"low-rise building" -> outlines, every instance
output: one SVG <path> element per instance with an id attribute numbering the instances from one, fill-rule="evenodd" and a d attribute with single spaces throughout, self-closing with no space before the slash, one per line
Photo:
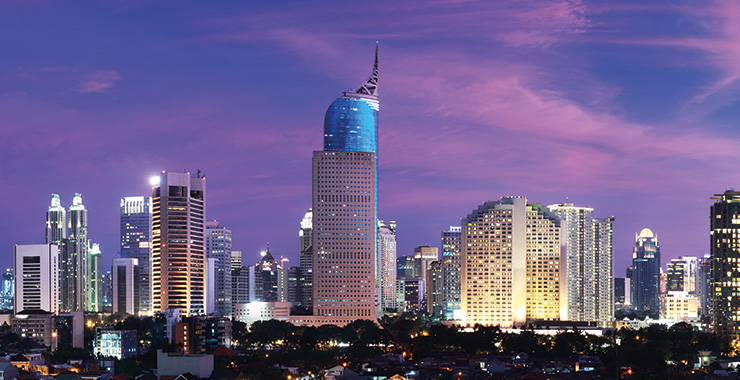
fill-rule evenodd
<path id="1" fill-rule="evenodd" d="M 290 302 L 251 302 L 249 303 L 243 303 L 234 305 L 232 312 L 233 318 L 238 321 L 246 323 L 248 327 L 255 322 L 260 321 L 265 321 L 273 319 L 284 321 L 289 321 L 291 304 Z"/>
<path id="2" fill-rule="evenodd" d="M 12 319 L 11 327 L 11 331 L 16 334 L 22 339 L 29 338 L 38 343 L 52 349 L 56 349 L 57 345 L 56 332 L 54 328 L 54 314 L 43 310 L 23 310 L 15 315 Z"/>
<path id="3" fill-rule="evenodd" d="M 161 349 L 157 351 L 157 376 L 177 376 L 188 372 L 202 378 L 209 378 L 214 368 L 214 359 L 213 355 L 202 354 L 186 355 L 175 353 L 165 353 Z"/>
<path id="4" fill-rule="evenodd" d="M 97 327 L 96 330 L 94 345 L 94 355 L 97 357 L 114 357 L 118 359 L 123 359 L 134 356 L 138 354 L 137 330 L 115 330 L 111 327 L 105 326 L 103 327 Z"/>

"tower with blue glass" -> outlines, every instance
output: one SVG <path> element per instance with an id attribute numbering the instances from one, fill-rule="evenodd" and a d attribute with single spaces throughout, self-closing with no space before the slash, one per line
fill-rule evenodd
<path id="1" fill-rule="evenodd" d="M 377 242 L 377 165 L 378 131 L 378 52 L 376 46 L 374 67 L 370 78 L 357 89 L 345 92 L 330 105 L 324 118 L 324 149 L 313 153 L 312 199 L 313 211 L 313 305 L 314 315 L 321 318 L 325 323 L 345 324 L 357 319 L 375 319 L 376 294 Z"/>
<path id="2" fill-rule="evenodd" d="M 651 313 L 659 313 L 660 276 L 660 247 L 658 243 L 657 237 L 650 229 L 644 228 L 636 238 L 633 254 L 631 288 L 632 306 L 635 311 Z"/>

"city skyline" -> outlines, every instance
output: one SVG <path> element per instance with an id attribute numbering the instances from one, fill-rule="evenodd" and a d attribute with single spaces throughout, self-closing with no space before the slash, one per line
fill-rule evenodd
<path id="1" fill-rule="evenodd" d="M 254 264 L 269 241 L 272 253 L 290 258 L 290 267 L 299 265 L 295 236 L 301 218 L 311 205 L 310 152 L 321 149 L 321 127 L 326 107 L 342 89 L 348 89 L 365 76 L 375 41 L 380 41 L 383 89 L 378 182 L 380 219 L 398 221 L 398 256 L 411 255 L 417 245 L 439 246 L 439 234 L 483 202 L 515 194 L 542 204 L 568 203 L 596 209 L 601 217 L 615 216 L 614 277 L 622 277 L 631 259 L 634 234 L 648 227 L 660 237 L 663 263 L 679 256 L 703 256 L 709 252 L 709 198 L 730 188 L 740 173 L 730 162 L 740 157 L 733 107 L 737 100 L 737 47 L 740 7 L 722 0 L 699 6 L 691 4 L 595 4 L 577 2 L 445 3 L 417 6 L 380 2 L 363 5 L 364 10 L 330 6 L 305 9 L 286 3 L 265 5 L 183 3 L 176 9 L 143 3 L 106 5 L 3 4 L 0 39 L 9 52 L 0 61 L 4 86 L 0 91 L 0 162 L 10 214 L 22 216 L 0 229 L 0 258 L 11 259 L 13 245 L 44 243 L 44 216 L 52 193 L 60 194 L 62 207 L 69 207 L 74 193 L 82 193 L 89 213 L 89 237 L 101 245 L 106 270 L 119 249 L 119 198 L 152 194 L 147 178 L 163 171 L 202 170 L 209 180 L 208 220 L 217 220 L 233 231 L 234 249 L 244 252 L 245 263 Z"/>

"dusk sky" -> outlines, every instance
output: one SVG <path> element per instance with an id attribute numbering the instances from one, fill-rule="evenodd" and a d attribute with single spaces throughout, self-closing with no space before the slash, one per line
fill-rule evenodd
<path id="1" fill-rule="evenodd" d="M 419 244 L 439 246 L 440 233 L 485 201 L 521 194 L 534 203 L 568 203 L 594 207 L 596 217 L 615 216 L 615 276 L 622 276 L 630 262 L 635 233 L 648 226 L 658 235 L 664 262 L 681 255 L 701 256 L 709 252 L 709 197 L 737 185 L 740 172 L 740 1 L 431 1 L 161 2 L 139 1 L 12 1 L 0 3 L 0 175 L 4 211 L 0 232 L 0 260 L 10 268 L 14 244 L 43 244 L 45 217 L 52 193 L 58 193 L 67 208 L 78 191 L 89 210 L 90 240 L 101 243 L 106 266 L 118 251 L 120 197 L 151 194 L 149 177 L 161 171 L 202 171 L 207 179 L 207 220 L 216 219 L 233 231 L 234 249 L 243 250 L 245 263 L 255 263 L 268 241 L 275 256 L 285 255 L 297 266 L 299 222 L 311 203 L 311 151 L 322 149 L 324 112 L 335 98 L 364 82 L 371 73 L 375 43 L 380 41 L 379 218 L 398 221 L 398 255 L 408 255 Z"/>

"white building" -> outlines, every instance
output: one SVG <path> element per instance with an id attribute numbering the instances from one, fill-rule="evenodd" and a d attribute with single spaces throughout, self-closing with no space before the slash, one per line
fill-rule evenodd
<path id="1" fill-rule="evenodd" d="M 231 317 L 232 309 L 232 280 L 231 276 L 232 272 L 232 232 L 215 221 L 206 222 L 206 257 L 209 259 L 215 259 L 214 265 L 213 290 L 206 299 L 209 300 L 212 298 L 214 303 L 212 312 L 217 312 L 220 316 Z M 208 278 L 207 282 L 212 282 Z"/>
<path id="2" fill-rule="evenodd" d="M 684 291 L 669 291 L 665 294 L 661 295 L 660 319 L 665 320 L 672 320 L 677 322 L 684 321 L 696 321 L 699 317 L 699 301 L 697 296 Z"/>
<path id="3" fill-rule="evenodd" d="M 396 233 L 396 222 L 392 221 L 386 224 L 384 221 L 378 221 L 378 264 L 376 280 L 378 289 L 378 302 L 377 315 L 379 319 L 384 314 L 389 312 L 394 313 L 397 311 L 396 297 L 396 258 L 397 254 Z"/>
<path id="4" fill-rule="evenodd" d="M 138 259 L 134 258 L 114 258 L 112 264 L 112 268 L 111 272 L 112 276 L 113 300 L 113 313 L 126 313 L 138 316 L 140 303 L 140 281 L 141 277 L 139 273 Z"/>
<path id="5" fill-rule="evenodd" d="M 15 292 L 14 309 L 16 314 L 26 310 L 42 310 L 54 314 L 58 313 L 59 301 L 59 267 L 58 262 L 59 250 L 57 245 L 49 244 L 41 244 L 37 245 L 15 245 L 14 250 Z"/>
<path id="6" fill-rule="evenodd" d="M 255 322 L 260 321 L 265 321 L 274 319 L 282 321 L 289 321 L 291 304 L 290 302 L 251 302 L 249 303 L 243 303 L 234 305 L 233 312 L 233 319 L 245 323 L 249 326 Z"/>
<path id="7" fill-rule="evenodd" d="M 614 218 L 597 219 L 593 217 L 593 208 L 587 207 L 577 207 L 572 204 L 554 204 L 547 207 L 560 218 L 565 237 L 565 242 L 567 246 L 566 257 L 567 280 L 565 284 L 567 290 L 568 304 L 568 319 L 574 321 L 591 321 L 602 322 L 611 321 L 614 315 L 613 284 L 613 226 Z"/>

